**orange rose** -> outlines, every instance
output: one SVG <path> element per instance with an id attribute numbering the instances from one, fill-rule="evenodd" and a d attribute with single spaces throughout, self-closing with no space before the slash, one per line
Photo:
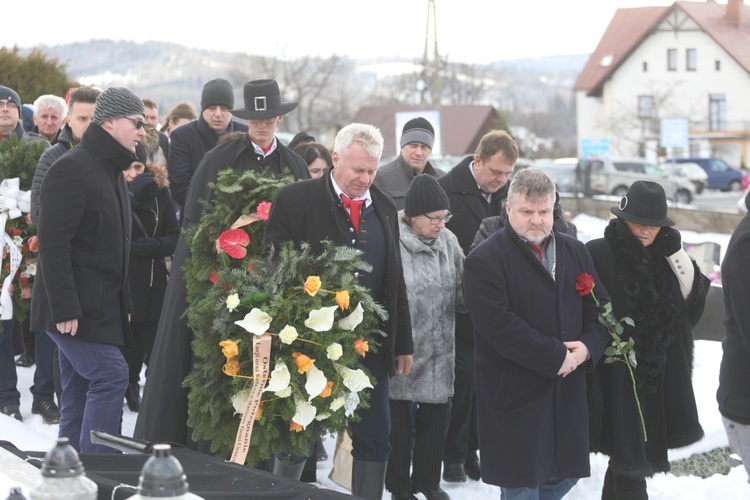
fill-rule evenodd
<path id="1" fill-rule="evenodd" d="M 304 373 L 310 370 L 315 360 L 311 359 L 307 356 L 298 352 L 296 352 L 291 355 L 295 358 L 296 365 L 300 374 Z"/>
<path id="2" fill-rule="evenodd" d="M 255 421 L 260 421 L 262 417 L 263 413 L 263 403 L 262 401 L 259 405 L 259 406 L 254 418 Z"/>
<path id="3" fill-rule="evenodd" d="M 363 357 L 365 357 L 365 353 L 369 351 L 369 347 L 368 342 L 362 339 L 358 339 L 354 341 L 354 349 L 357 354 Z"/>
<path id="4" fill-rule="evenodd" d="M 238 346 L 235 341 L 231 340 L 224 340 L 219 343 L 220 346 L 222 346 L 222 353 L 228 360 L 238 355 Z"/>
<path id="5" fill-rule="evenodd" d="M 28 247 L 31 252 L 38 252 L 39 248 L 38 237 L 34 235 L 30 237 L 29 238 L 27 242 Z"/>
<path id="6" fill-rule="evenodd" d="M 333 385 L 334 385 L 332 381 L 328 381 L 326 386 L 323 390 L 319 395 L 319 396 L 323 398 L 327 398 L 331 396 L 332 392 Z"/>
<path id="7" fill-rule="evenodd" d="M 298 432 L 298 433 L 303 431 L 304 429 L 301 425 L 293 421 L 291 421 L 290 428 L 291 431 Z"/>
<path id="8" fill-rule="evenodd" d="M 227 375 L 231 376 L 235 376 L 239 374 L 241 370 L 240 363 L 236 358 L 232 358 L 227 360 L 227 364 L 223 365 L 222 371 Z"/>
<path id="9" fill-rule="evenodd" d="M 315 296 L 318 292 L 322 284 L 320 278 L 317 276 L 309 276 L 305 282 L 303 288 L 304 292 L 305 292 L 311 296 Z"/>
<path id="10" fill-rule="evenodd" d="M 336 302 L 339 307 L 342 311 L 349 308 L 349 304 L 350 300 L 349 293 L 347 290 L 344 290 L 336 292 Z"/>

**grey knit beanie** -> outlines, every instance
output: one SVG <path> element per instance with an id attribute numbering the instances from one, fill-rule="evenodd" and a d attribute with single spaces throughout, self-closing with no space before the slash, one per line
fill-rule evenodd
<path id="1" fill-rule="evenodd" d="M 105 121 L 129 116 L 135 114 L 141 114 L 145 117 L 145 108 L 142 100 L 129 89 L 122 87 L 110 87 L 99 95 L 96 99 L 93 122 L 99 124 Z"/>
<path id="2" fill-rule="evenodd" d="M 445 210 L 450 209 L 450 202 L 445 192 L 434 177 L 428 174 L 420 174 L 413 179 L 406 193 L 404 203 L 404 211 L 407 216 L 412 217 L 440 210 Z"/>
<path id="3" fill-rule="evenodd" d="M 233 88 L 227 80 L 221 78 L 217 78 L 206 83 L 203 88 L 201 100 L 201 112 L 207 108 L 213 106 L 222 106 L 232 110 L 234 107 L 234 97 Z"/>
<path id="4" fill-rule="evenodd" d="M 6 86 L 0 85 L 0 99 L 4 99 L 9 101 L 13 103 L 17 106 L 20 118 L 22 104 L 18 93 L 14 90 Z"/>
<path id="5" fill-rule="evenodd" d="M 400 141 L 400 147 L 402 148 L 409 143 L 416 142 L 423 144 L 432 149 L 435 140 L 433 126 L 424 117 L 419 117 L 410 120 L 404 125 Z"/>

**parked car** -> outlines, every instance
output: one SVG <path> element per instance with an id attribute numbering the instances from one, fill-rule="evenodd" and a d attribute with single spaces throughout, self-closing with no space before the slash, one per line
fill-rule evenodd
<path id="1" fill-rule="evenodd" d="M 696 163 L 687 162 L 685 163 L 664 163 L 660 167 L 671 175 L 685 178 L 694 184 L 696 190 L 696 194 L 701 194 L 708 185 L 708 173 Z"/>
<path id="2" fill-rule="evenodd" d="M 723 160 L 719 158 L 704 158 L 691 157 L 687 158 L 671 158 L 666 160 L 666 163 L 695 163 L 705 170 L 708 176 L 708 189 L 719 189 L 723 191 L 740 191 L 745 188 L 750 184 L 750 179 L 745 173 L 730 166 Z"/>
<path id="3" fill-rule="evenodd" d="M 549 160 L 551 161 L 536 161 L 533 165 L 533 167 L 542 170 L 549 175 L 556 185 L 556 190 L 561 193 L 576 193 L 576 167 L 569 164 L 554 163 L 556 162 Z"/>
<path id="4" fill-rule="evenodd" d="M 579 190 L 585 193 L 596 194 L 605 194 L 620 197 L 624 195 L 634 180 L 649 180 L 661 184 L 668 198 L 678 203 L 686 204 L 691 203 L 696 193 L 695 186 L 687 179 L 672 175 L 664 171 L 654 164 L 642 159 L 587 159 L 565 158 L 557 160 L 553 163 L 568 165 L 577 171 Z"/>

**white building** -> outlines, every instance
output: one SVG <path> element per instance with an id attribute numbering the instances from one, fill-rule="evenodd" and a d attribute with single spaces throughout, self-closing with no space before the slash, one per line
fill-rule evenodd
<path id="1" fill-rule="evenodd" d="M 669 7 L 619 8 L 575 84 L 579 157 L 592 153 L 618 157 L 639 156 L 653 159 L 662 154 L 673 156 L 719 156 L 734 166 L 750 166 L 750 8 L 741 0 L 730 0 L 725 4 L 709 1 L 677 1 Z M 663 119 L 670 119 L 671 124 L 684 125 L 685 134 L 661 137 Z M 663 139 L 670 147 L 660 148 Z"/>

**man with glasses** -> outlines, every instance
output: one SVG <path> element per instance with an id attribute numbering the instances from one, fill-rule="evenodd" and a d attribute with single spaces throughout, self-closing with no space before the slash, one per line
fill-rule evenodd
<path id="1" fill-rule="evenodd" d="M 401 148 L 399 156 L 393 161 L 379 167 L 377 176 L 374 185 L 393 198 L 398 210 L 403 209 L 405 195 L 413 179 L 418 175 L 425 173 L 435 177 L 441 176 L 445 173 L 435 169 L 429 162 L 435 138 L 433 126 L 424 117 L 418 117 L 407 121 L 403 128 L 400 142 Z"/>
<path id="2" fill-rule="evenodd" d="M 226 80 L 222 78 L 217 78 L 206 83 L 203 88 L 201 99 L 201 113 L 198 120 L 186 124 L 173 131 L 170 136 L 171 142 L 168 151 L 167 162 L 170 184 L 170 192 L 174 201 L 179 205 L 180 215 L 180 221 L 183 221 L 183 210 L 186 200 L 191 180 L 205 153 L 216 146 L 221 136 L 237 132 L 243 132 L 248 129 L 244 124 L 233 122 L 231 111 L 234 106 L 234 93 L 232 85 Z"/>
<path id="3" fill-rule="evenodd" d="M 445 226 L 457 236 L 464 253 L 468 255 L 478 229 L 483 219 L 501 214 L 507 191 L 506 185 L 518 156 L 518 146 L 506 131 L 494 130 L 483 136 L 473 156 L 468 156 L 438 181 L 449 197 L 451 210 L 456 215 Z M 476 423 L 476 416 L 474 364 L 474 341 L 473 326 L 470 316 L 465 313 L 456 313 L 456 345 L 455 380 L 450 423 L 443 458 L 444 466 L 443 479 L 450 482 L 465 482 L 467 474 L 471 479 L 479 480 L 481 474 L 477 455 L 478 445 Z"/>
<path id="4" fill-rule="evenodd" d="M 16 366 L 14 356 L 13 339 L 14 319 L 2 321 L 2 332 L 0 332 L 0 413 L 11 416 L 22 422 L 22 416 L 20 412 L 20 394 L 16 387 L 17 383 Z M 14 133 L 21 141 L 37 142 L 46 140 L 37 134 L 24 131 L 21 119 L 21 110 L 22 104 L 18 92 L 8 87 L 0 85 L 0 141 L 6 140 Z"/>
<path id="5" fill-rule="evenodd" d="M 248 120 L 248 132 L 226 141 L 206 153 L 192 177 L 185 201 L 183 213 L 183 228 L 188 228 L 200 221 L 204 208 L 214 194 L 209 184 L 215 182 L 219 172 L 225 169 L 267 171 L 277 176 L 288 173 L 299 179 L 309 179 L 310 175 L 304 160 L 278 141 L 273 134 L 283 115 L 296 108 L 297 102 L 283 103 L 277 82 L 273 80 L 258 80 L 246 83 L 244 90 L 244 107 L 230 112 L 235 116 Z M 192 359 L 184 359 L 174 353 L 191 354 L 192 331 L 188 327 L 184 313 L 187 306 L 187 291 L 181 267 L 190 253 L 185 239 L 181 235 L 177 248 L 151 357 L 157 367 L 161 362 L 173 369 L 149 372 L 134 433 L 136 438 L 152 441 L 168 441 L 186 444 L 210 454 L 207 443 L 193 443 L 191 436 L 192 432 L 187 426 L 187 393 L 182 386 L 183 380 L 192 367 Z M 191 124 L 176 129 L 176 133 Z"/>
<path id="6" fill-rule="evenodd" d="M 111 87 L 97 97 L 92 121 L 78 145 L 60 157 L 48 171 L 41 186 L 38 230 L 40 271 L 36 277 L 31 316 L 45 318 L 42 326 L 58 347 L 62 388 L 59 436 L 68 438 L 77 451 L 87 453 L 113 453 L 113 448 L 92 444 L 90 434 L 91 429 L 100 429 L 110 433 L 118 433 L 124 395 L 128 384 L 128 367 L 120 348 L 129 348 L 132 342 L 128 315 L 132 309 L 127 281 L 131 216 L 126 184 L 123 173 L 136 160 L 136 145 L 145 135 L 145 112 L 143 102 L 127 88 Z"/>

